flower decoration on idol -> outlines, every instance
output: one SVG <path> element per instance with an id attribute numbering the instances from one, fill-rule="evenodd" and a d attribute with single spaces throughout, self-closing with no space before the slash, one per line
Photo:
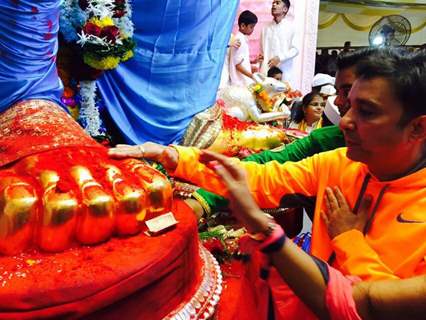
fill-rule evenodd
<path id="1" fill-rule="evenodd" d="M 239 239 L 246 234 L 246 230 L 242 228 L 235 230 L 230 226 L 219 225 L 212 227 L 207 227 L 208 224 L 213 222 L 199 222 L 202 224 L 198 227 L 204 231 L 199 231 L 199 237 L 204 247 L 212 253 L 220 264 L 227 263 L 234 259 L 237 260 L 243 260 L 248 259 L 246 255 L 241 253 L 239 249 Z M 211 221 L 215 221 L 215 217 L 210 217 Z"/>
<path id="2" fill-rule="evenodd" d="M 80 92 L 76 91 L 74 96 L 64 94 L 62 102 L 74 111 L 73 115 L 93 138 L 107 137 L 100 115 L 100 105 L 97 93 L 95 79 L 105 70 L 110 70 L 115 68 L 122 62 L 132 58 L 135 45 L 133 39 L 134 27 L 131 19 L 132 13 L 130 0 L 63 0 L 60 15 L 60 30 L 62 37 L 72 52 L 72 70 L 67 71 L 74 76 L 75 80 L 79 81 L 75 87 Z M 78 111 L 75 104 L 81 105 Z"/>
<path id="3" fill-rule="evenodd" d="M 91 67 L 100 70 L 108 70 L 116 68 L 119 64 L 133 57 L 133 51 L 135 47 L 135 43 L 132 38 L 133 30 L 127 26 L 131 21 L 127 19 L 125 23 L 118 21 L 124 18 L 130 10 L 127 0 L 80 0 L 79 5 L 86 13 L 88 18 L 78 34 L 79 40 L 76 41 L 81 47 L 84 62 Z"/>

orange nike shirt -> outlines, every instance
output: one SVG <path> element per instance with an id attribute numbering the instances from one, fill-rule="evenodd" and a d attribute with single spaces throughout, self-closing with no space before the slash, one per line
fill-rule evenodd
<path id="1" fill-rule="evenodd" d="M 334 251 L 337 256 L 333 265 L 344 273 L 358 276 L 364 280 L 372 280 L 406 278 L 421 274 L 426 274 L 426 168 L 394 181 L 381 182 L 369 175 L 368 168 L 363 164 L 346 158 L 346 147 L 335 150 L 318 154 L 298 162 L 289 162 L 282 164 L 274 161 L 263 164 L 251 162 L 241 162 L 237 159 L 232 159 L 246 170 L 250 189 L 258 205 L 263 208 L 273 208 L 278 207 L 283 196 L 289 194 L 298 194 L 311 197 L 316 196 L 315 214 L 313 224 L 311 253 L 326 262 Z M 373 207 L 376 207 L 370 230 L 364 236 L 360 231 L 350 230 L 330 240 L 326 227 L 321 217 L 321 211 L 326 209 L 324 199 L 325 188 L 338 186 L 343 193 L 350 207 L 354 208 L 360 192 L 373 195 Z M 198 161 L 200 152 L 197 148 L 177 147 L 179 154 L 179 163 L 173 175 L 191 182 L 215 193 L 226 196 L 226 188 L 214 172 Z"/>

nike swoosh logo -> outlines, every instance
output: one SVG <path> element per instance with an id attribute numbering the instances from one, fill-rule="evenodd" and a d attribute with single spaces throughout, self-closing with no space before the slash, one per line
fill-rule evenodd
<path id="1" fill-rule="evenodd" d="M 405 219 L 402 214 L 401 212 L 399 215 L 398 215 L 396 220 L 401 223 L 426 223 L 426 221 L 422 221 L 416 220 Z"/>

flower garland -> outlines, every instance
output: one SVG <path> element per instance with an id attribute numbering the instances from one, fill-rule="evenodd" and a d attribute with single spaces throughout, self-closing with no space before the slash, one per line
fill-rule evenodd
<path id="1" fill-rule="evenodd" d="M 81 108 L 79 116 L 82 122 L 82 124 L 87 133 L 88 133 L 93 137 L 98 136 L 102 133 L 100 131 L 101 123 L 99 111 L 95 103 L 96 85 L 95 81 L 80 81 L 80 87 L 81 105 L 86 107 Z"/>
<path id="2" fill-rule="evenodd" d="M 85 12 L 87 19 L 79 31 L 77 43 L 81 46 L 84 62 L 88 65 L 96 69 L 103 70 L 108 70 L 116 68 L 120 62 L 126 61 L 133 56 L 133 51 L 135 47 L 135 43 L 132 38 L 133 34 L 133 24 L 131 20 L 131 9 L 128 0 L 80 0 L 78 5 Z"/>
<path id="3" fill-rule="evenodd" d="M 229 226 L 219 225 L 214 227 L 210 227 L 205 231 L 199 232 L 199 237 L 201 241 L 205 248 L 211 252 L 220 264 L 228 262 L 232 259 L 243 260 L 247 258 L 246 255 L 241 253 L 239 249 L 239 240 L 242 236 L 246 234 L 246 230 L 244 228 L 240 228 L 236 230 Z"/>
<path id="4" fill-rule="evenodd" d="M 132 38 L 134 33 L 134 27 L 131 17 L 132 13 L 130 0 L 63 0 L 60 16 L 60 31 L 65 41 L 69 43 L 75 43 L 79 45 L 84 63 L 97 70 L 110 70 L 116 68 L 120 63 L 133 57 L 135 43 Z M 80 81 L 80 110 L 79 121 L 88 133 L 93 137 L 98 137 L 104 135 L 98 107 L 96 103 L 96 81 Z"/>

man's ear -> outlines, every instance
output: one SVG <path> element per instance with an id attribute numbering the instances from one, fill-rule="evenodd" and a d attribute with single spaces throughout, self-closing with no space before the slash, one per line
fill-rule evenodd
<path id="1" fill-rule="evenodd" d="M 412 120 L 410 124 L 410 140 L 414 142 L 419 140 L 424 142 L 425 140 L 426 142 L 426 115 L 422 115 Z"/>

